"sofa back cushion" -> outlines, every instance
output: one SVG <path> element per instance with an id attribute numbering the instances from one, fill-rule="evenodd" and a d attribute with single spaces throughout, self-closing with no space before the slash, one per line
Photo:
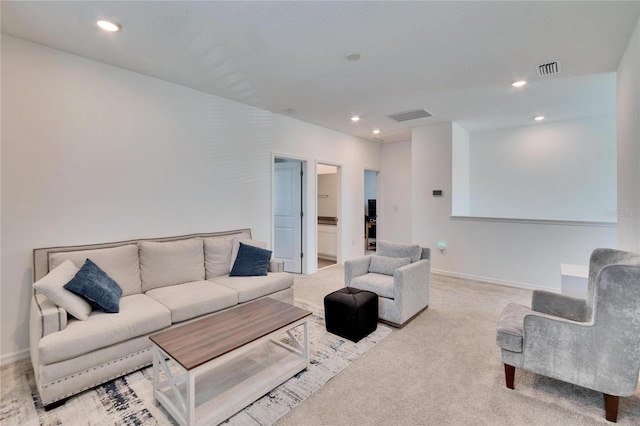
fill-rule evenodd
<path id="1" fill-rule="evenodd" d="M 379 241 L 377 244 L 377 248 L 376 255 L 400 258 L 407 258 L 411 259 L 411 262 L 415 262 L 421 259 L 422 249 L 419 245 L 415 244 L 398 243 L 385 241 Z"/>
<path id="2" fill-rule="evenodd" d="M 233 237 L 219 237 L 217 238 L 204 238 L 205 264 L 205 271 L 207 280 L 214 277 L 229 275 L 231 268 L 231 261 L 233 245 Z"/>
<path id="3" fill-rule="evenodd" d="M 123 296 L 141 293 L 141 275 L 137 244 L 128 244 L 123 246 L 108 248 L 54 253 L 50 254 L 49 259 L 49 270 L 53 270 L 67 259 L 71 261 L 80 269 L 88 258 L 97 265 L 117 283 L 121 287 Z"/>
<path id="4" fill-rule="evenodd" d="M 411 258 L 399 258 L 386 256 L 372 255 L 371 258 L 369 267 L 368 272 L 389 275 L 393 276 L 396 269 L 411 264 Z"/>
<path id="5" fill-rule="evenodd" d="M 140 266 L 143 292 L 156 288 L 196 281 L 205 280 L 203 239 L 198 238 L 164 242 L 154 242 L 146 241 L 140 242 Z"/>

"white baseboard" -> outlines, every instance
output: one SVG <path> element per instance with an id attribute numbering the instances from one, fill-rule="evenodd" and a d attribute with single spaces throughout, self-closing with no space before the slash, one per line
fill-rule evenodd
<path id="1" fill-rule="evenodd" d="M 432 269 L 431 272 L 442 275 L 459 278 L 467 279 L 505 286 L 525 289 L 530 290 L 542 290 L 557 293 L 561 290 L 557 288 L 538 286 L 525 283 L 503 280 L 493 278 L 474 275 L 441 270 L 436 269 Z"/>
<path id="2" fill-rule="evenodd" d="M 7 354 L 0 355 L 0 366 L 8 365 L 14 362 L 30 358 L 30 352 L 28 348 L 23 350 Z"/>

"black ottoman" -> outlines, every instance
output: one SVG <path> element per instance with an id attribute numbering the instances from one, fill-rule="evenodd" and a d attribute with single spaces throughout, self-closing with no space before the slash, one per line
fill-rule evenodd
<path id="1" fill-rule="evenodd" d="M 346 287 L 325 296 L 324 301 L 326 327 L 327 331 L 355 342 L 357 342 L 372 332 L 376 330 L 378 318 L 378 297 L 375 293 L 351 287 Z"/>

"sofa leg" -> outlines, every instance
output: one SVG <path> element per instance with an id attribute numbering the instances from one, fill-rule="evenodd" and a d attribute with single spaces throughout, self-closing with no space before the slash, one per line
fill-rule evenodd
<path id="1" fill-rule="evenodd" d="M 49 411 L 59 407 L 66 404 L 66 399 L 61 399 L 63 400 L 56 401 L 50 404 L 44 406 L 45 411 Z"/>
<path id="2" fill-rule="evenodd" d="M 514 389 L 514 385 L 515 367 L 507 364 L 504 364 L 505 374 L 506 383 L 506 387 L 510 389 Z"/>
<path id="3" fill-rule="evenodd" d="M 603 394 L 604 396 L 605 410 L 605 416 L 606 420 L 613 422 L 617 422 L 617 418 L 619 401 L 620 397 L 607 394 Z"/>

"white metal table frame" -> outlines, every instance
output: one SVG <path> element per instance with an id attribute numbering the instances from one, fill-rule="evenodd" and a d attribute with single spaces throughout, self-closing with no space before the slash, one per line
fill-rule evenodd
<path id="1" fill-rule="evenodd" d="M 301 371 L 309 367 L 309 335 L 308 316 L 295 322 L 280 328 L 260 338 L 247 343 L 229 352 L 190 370 L 186 370 L 167 353 L 154 343 L 153 344 L 154 402 L 162 404 L 176 421 L 181 425 L 196 425 L 195 388 L 196 378 L 201 375 L 231 360 L 248 352 L 269 341 L 298 355 L 305 360 L 305 366 L 290 374 L 289 378 Z M 302 342 L 297 339 L 291 330 L 304 325 L 303 331 Z M 172 374 L 170 366 L 166 359 L 171 359 L 182 372 L 178 375 Z M 286 344 L 277 339 L 284 331 L 289 337 L 294 346 Z M 165 393 L 169 390 L 173 393 L 178 404 L 177 406 Z M 186 398 L 183 397 L 178 386 L 186 383 Z M 284 382 L 280 380 L 269 389 L 265 393 Z M 165 378 L 160 382 L 160 371 L 164 372 Z M 255 401 L 248 401 L 246 406 Z"/>

